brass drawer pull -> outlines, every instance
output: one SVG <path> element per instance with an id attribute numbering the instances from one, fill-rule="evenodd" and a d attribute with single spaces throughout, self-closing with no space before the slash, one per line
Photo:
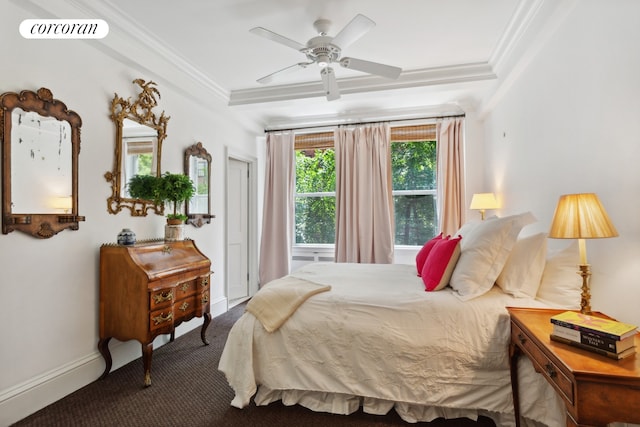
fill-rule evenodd
<path id="1" fill-rule="evenodd" d="M 189 304 L 188 302 L 184 302 L 180 305 L 179 309 L 182 311 L 186 311 L 187 307 L 188 309 Z"/>
<path id="2" fill-rule="evenodd" d="M 157 304 L 161 302 L 168 301 L 173 299 L 173 291 L 166 291 L 168 292 L 163 292 L 159 294 L 155 294 L 153 297 L 155 301 L 156 305 Z"/>
<path id="3" fill-rule="evenodd" d="M 207 287 L 209 284 L 209 277 L 205 277 L 202 279 L 201 286 L 203 287 Z"/>
<path id="4" fill-rule="evenodd" d="M 158 324 L 170 321 L 173 319 L 173 313 L 171 312 L 164 316 L 162 314 L 153 318 L 154 322 L 155 325 L 159 325 Z"/>
<path id="5" fill-rule="evenodd" d="M 191 284 L 190 282 L 186 282 L 181 285 L 181 289 L 183 292 L 187 290 L 187 288 L 188 290 Z"/>
<path id="6" fill-rule="evenodd" d="M 544 366 L 545 369 L 547 374 L 550 378 L 555 378 L 557 375 L 557 373 L 553 365 L 549 362 L 547 362 Z"/>
<path id="7" fill-rule="evenodd" d="M 208 292 L 207 292 L 202 295 L 202 303 L 205 304 L 209 302 L 209 296 Z"/>

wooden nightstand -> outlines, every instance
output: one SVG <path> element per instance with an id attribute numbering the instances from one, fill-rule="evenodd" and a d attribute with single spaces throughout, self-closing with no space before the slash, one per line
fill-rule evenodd
<path id="1" fill-rule="evenodd" d="M 508 308 L 511 320 L 511 338 L 509 348 L 511 375 L 516 425 L 520 426 L 519 409 L 517 364 L 518 356 L 523 353 L 530 358 L 536 371 L 542 374 L 560 395 L 566 405 L 568 427 L 581 426 L 585 427 L 604 426 L 612 422 L 640 423 L 640 355 L 636 354 L 621 360 L 616 360 L 551 340 L 550 335 L 552 328 L 549 317 L 567 310 Z M 640 338 L 636 335 L 636 346 L 640 351 Z M 600 313 L 593 314 L 606 317 Z"/>

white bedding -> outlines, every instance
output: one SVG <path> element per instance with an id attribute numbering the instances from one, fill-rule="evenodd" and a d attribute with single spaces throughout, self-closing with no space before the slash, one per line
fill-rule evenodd
<path id="1" fill-rule="evenodd" d="M 331 287 L 331 291 L 311 296 L 276 332 L 268 333 L 252 314 L 245 312 L 231 330 L 219 364 L 236 394 L 231 404 L 239 408 L 246 406 L 255 393 L 255 404 L 264 405 L 280 399 L 286 404 L 300 404 L 313 410 L 346 414 L 354 412 L 360 405 L 369 413 L 383 414 L 394 408 L 406 422 L 429 421 L 438 417 L 465 417 L 490 416 L 499 427 L 514 425 L 507 347 L 510 331 L 506 306 L 543 306 L 535 300 L 510 297 L 495 286 L 485 295 L 463 302 L 448 288 L 438 292 L 427 292 L 413 265 L 398 265 L 315 263 L 304 267 L 291 275 Z M 521 402 L 530 402 L 523 410 L 523 416 L 552 426 L 565 424 L 561 403 L 542 377 L 535 373 L 525 357 L 519 362 L 521 382 Z"/>

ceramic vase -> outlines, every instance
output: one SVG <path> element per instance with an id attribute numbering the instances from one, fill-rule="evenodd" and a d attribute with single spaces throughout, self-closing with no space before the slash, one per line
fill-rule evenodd
<path id="1" fill-rule="evenodd" d="M 126 246 L 135 244 L 136 240 L 136 236 L 134 232 L 127 228 L 125 228 L 118 234 L 117 239 L 117 243 L 120 245 L 126 245 Z"/>

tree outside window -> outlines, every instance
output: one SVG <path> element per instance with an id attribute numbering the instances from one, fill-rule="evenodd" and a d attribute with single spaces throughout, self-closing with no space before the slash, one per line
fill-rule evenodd
<path id="1" fill-rule="evenodd" d="M 392 142 L 392 173 L 395 223 L 395 245 L 403 245 L 420 246 L 435 235 L 437 229 L 436 190 L 436 141 L 419 141 L 417 142 Z M 335 153 L 333 148 L 296 150 L 295 238 L 295 244 L 335 244 Z"/>
<path id="2" fill-rule="evenodd" d="M 335 165 L 335 153 L 333 148 L 325 149 L 301 150 L 296 151 L 296 184 L 295 207 L 295 244 L 335 244 L 335 186 L 336 182 Z"/>
<path id="3" fill-rule="evenodd" d="M 421 245 L 434 236 L 437 229 L 436 188 L 436 141 L 422 141 L 420 142 L 393 142 L 391 151 L 395 228 L 395 245 Z"/>

